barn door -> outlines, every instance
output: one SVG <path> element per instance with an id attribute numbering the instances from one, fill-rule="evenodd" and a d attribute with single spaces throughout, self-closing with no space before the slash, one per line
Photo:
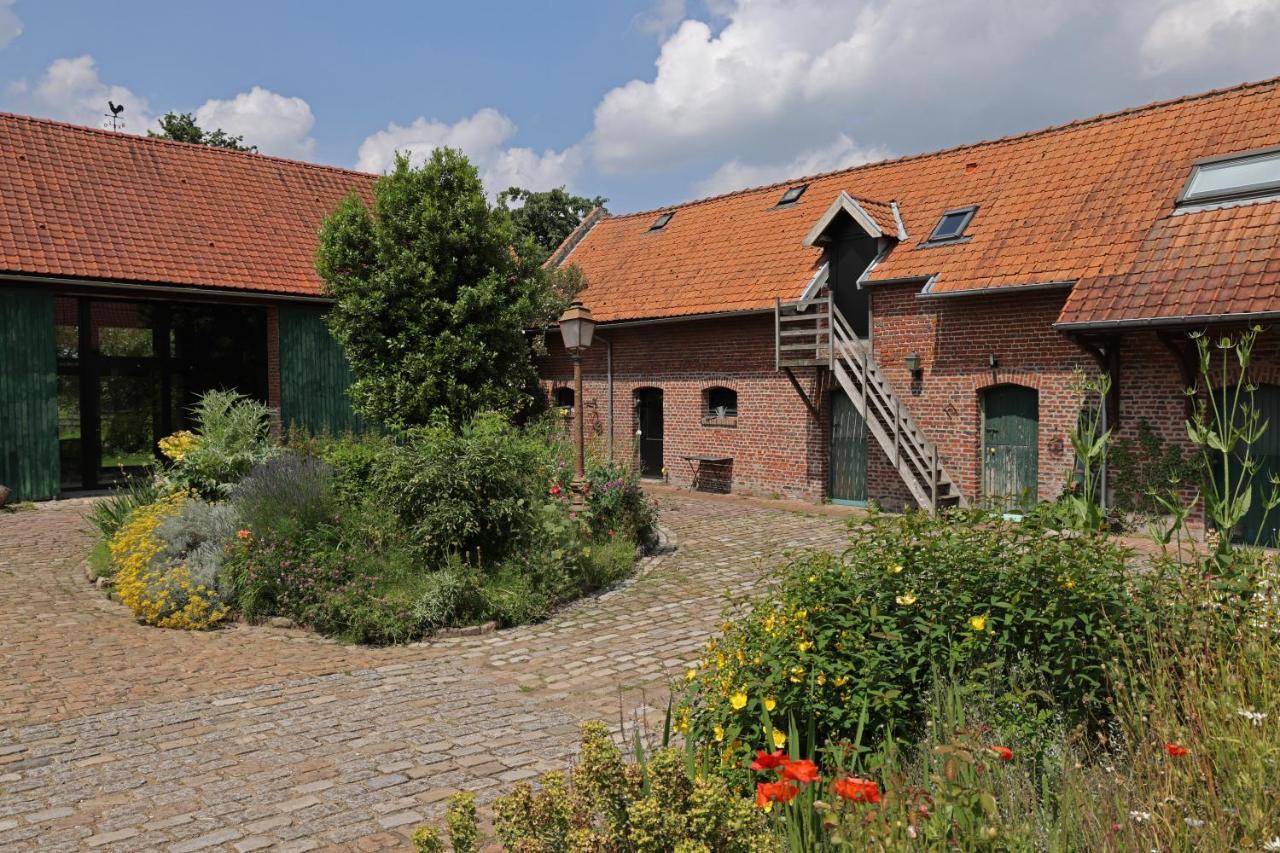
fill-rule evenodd
<path id="1" fill-rule="evenodd" d="M 656 388 L 643 388 L 636 391 L 636 410 L 639 433 L 639 450 L 641 475 L 651 477 L 662 476 L 663 461 L 663 391 Z"/>
<path id="2" fill-rule="evenodd" d="M 835 390 L 831 397 L 830 466 L 830 497 L 833 502 L 842 503 L 865 504 L 867 497 L 867 432 L 865 422 L 847 395 L 841 390 Z"/>
<path id="3" fill-rule="evenodd" d="M 1250 509 L 1241 523 L 1240 530 L 1244 542 L 1271 547 L 1277 545 L 1277 532 L 1280 527 L 1280 508 L 1266 512 L 1265 502 L 1272 490 L 1272 476 L 1280 475 L 1280 385 L 1260 385 L 1254 395 L 1254 402 L 1260 413 L 1261 420 L 1267 422 L 1268 427 L 1259 441 L 1252 448 L 1252 455 L 1260 465 L 1253 481 Z"/>
<path id="4" fill-rule="evenodd" d="M 1037 500 L 1038 463 L 1038 392 L 1034 389 L 1013 385 L 1002 385 L 987 390 L 983 396 L 983 496 L 989 505 L 996 508 L 1031 507 Z"/>

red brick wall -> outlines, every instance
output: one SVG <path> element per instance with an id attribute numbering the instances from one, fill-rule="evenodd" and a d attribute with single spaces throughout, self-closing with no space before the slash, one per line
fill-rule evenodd
<path id="1" fill-rule="evenodd" d="M 1053 327 L 1066 296 L 1062 291 L 952 298 L 918 298 L 918 285 L 876 286 L 872 291 L 872 345 L 878 367 L 926 435 L 939 447 L 945 469 L 969 500 L 980 498 L 982 392 L 992 386 L 1011 383 L 1038 389 L 1040 407 L 1038 493 L 1041 499 L 1053 499 L 1060 493 L 1073 463 L 1069 437 L 1079 411 L 1080 395 L 1071 389 L 1074 369 L 1096 372 L 1095 360 Z M 912 381 L 904 360 L 910 352 L 920 353 L 923 370 L 922 379 Z M 996 370 L 990 368 L 990 356 L 996 356 Z"/>

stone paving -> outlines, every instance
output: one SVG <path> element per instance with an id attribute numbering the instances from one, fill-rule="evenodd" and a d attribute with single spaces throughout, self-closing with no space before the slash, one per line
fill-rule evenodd
<path id="1" fill-rule="evenodd" d="M 237 625 L 213 632 L 192 633 L 144 627 L 84 580 L 83 559 L 90 544 L 85 501 L 62 501 L 0 518 L 0 849 L 75 850 L 279 850 L 404 848 L 415 824 L 438 815 L 448 794 L 465 787 L 489 799 L 509 783 L 566 765 L 575 748 L 579 721 L 599 717 L 615 725 L 665 708 L 669 677 L 688 663 L 718 624 L 726 593 L 747 594 L 792 548 L 837 548 L 844 538 L 839 518 L 816 511 L 798 512 L 761 502 L 663 492 L 658 499 L 675 548 L 646 561 L 639 576 L 607 594 L 567 607 L 544 624 L 411 646 L 377 649 L 342 646 L 301 631 Z"/>

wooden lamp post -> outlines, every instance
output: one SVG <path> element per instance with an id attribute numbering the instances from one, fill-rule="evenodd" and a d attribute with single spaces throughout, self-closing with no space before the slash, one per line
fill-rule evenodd
<path id="1" fill-rule="evenodd" d="M 564 346 L 573 363 L 575 416 L 575 469 L 571 489 L 574 509 L 580 511 L 585 508 L 586 480 L 585 476 L 584 439 L 585 410 L 583 401 L 582 354 L 591 345 L 595 324 L 589 309 L 576 299 L 558 320 Z"/>

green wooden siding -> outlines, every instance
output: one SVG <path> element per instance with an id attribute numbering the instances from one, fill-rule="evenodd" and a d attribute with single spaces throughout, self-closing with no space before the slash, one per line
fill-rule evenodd
<path id="1" fill-rule="evenodd" d="M 829 447 L 830 482 L 830 497 L 833 501 L 863 505 L 867 499 L 867 431 L 865 422 L 853 403 L 842 390 L 835 390 L 831 396 L 831 427 Z"/>
<path id="2" fill-rule="evenodd" d="M 12 489 L 16 500 L 55 498 L 59 491 L 59 457 L 56 360 L 52 294 L 45 292 L 0 287 L 0 483 Z"/>
<path id="3" fill-rule="evenodd" d="M 280 402 L 282 423 L 287 428 L 299 426 L 313 433 L 327 432 L 332 434 L 365 429 L 364 422 L 353 413 L 346 392 L 354 377 L 346 358 L 324 322 L 324 309 L 308 306 L 291 306 L 279 307 Z"/>
<path id="4" fill-rule="evenodd" d="M 1280 527 L 1280 508 L 1266 512 L 1266 499 L 1272 492 L 1272 476 L 1280 476 L 1280 385 L 1260 385 L 1255 393 L 1254 402 L 1260 413 L 1260 418 L 1269 425 L 1261 438 L 1251 449 L 1253 457 L 1258 461 L 1259 469 L 1254 477 L 1250 509 L 1241 523 L 1240 532 L 1244 541 L 1249 543 L 1256 542 L 1265 546 L 1275 546 L 1277 542 L 1277 532 Z"/>
<path id="5" fill-rule="evenodd" d="M 1035 389 L 1013 385 L 1002 385 L 990 389 L 983 394 L 983 496 L 990 506 L 999 508 L 1030 507 L 1036 503 L 1038 496 L 1038 393 Z"/>

